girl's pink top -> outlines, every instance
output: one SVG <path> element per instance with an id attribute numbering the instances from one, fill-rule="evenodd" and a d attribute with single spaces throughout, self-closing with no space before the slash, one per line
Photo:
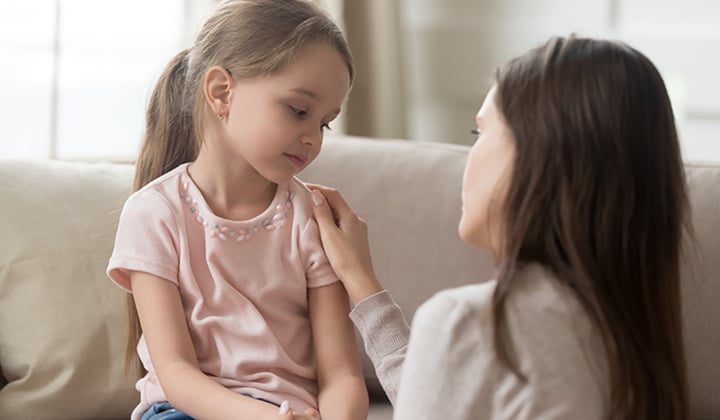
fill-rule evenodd
<path id="1" fill-rule="evenodd" d="M 278 403 L 288 400 L 294 410 L 302 411 L 309 407 L 317 408 L 316 373 L 308 308 L 307 289 L 327 285 L 338 280 L 328 263 L 322 248 L 316 223 L 313 218 L 310 195 L 302 183 L 295 178 L 285 185 L 279 185 L 271 205 L 257 217 L 243 221 L 226 220 L 214 215 L 190 177 L 185 164 L 155 180 L 129 197 L 122 210 L 114 250 L 107 269 L 108 275 L 122 288 L 131 291 L 129 271 L 147 272 L 177 285 L 181 296 L 189 329 L 201 371 L 231 390 Z M 157 378 L 143 336 L 137 346 L 140 358 L 148 373 L 136 383 L 142 399 L 132 414 L 137 419 L 152 403 L 167 400 Z"/>

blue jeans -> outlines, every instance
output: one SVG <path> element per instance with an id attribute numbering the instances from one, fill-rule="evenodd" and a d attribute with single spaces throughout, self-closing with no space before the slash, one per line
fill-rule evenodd
<path id="1" fill-rule="evenodd" d="M 142 415 L 141 420 L 194 420 L 193 418 L 182 412 L 176 409 L 168 402 L 156 402 Z M 247 394 L 242 394 L 244 395 L 279 407 L 279 405 L 271 401 L 259 398 L 256 398 Z"/>
<path id="2" fill-rule="evenodd" d="M 142 415 L 141 420 L 194 420 L 193 418 L 176 409 L 168 402 L 156 402 Z"/>

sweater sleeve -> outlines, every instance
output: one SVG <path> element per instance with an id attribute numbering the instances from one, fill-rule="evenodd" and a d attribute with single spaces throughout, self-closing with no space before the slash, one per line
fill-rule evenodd
<path id="1" fill-rule="evenodd" d="M 399 385 L 401 371 L 407 347 L 409 334 L 409 327 L 400 308 L 394 301 L 387 291 L 381 291 L 365 299 L 356 305 L 350 313 L 350 317 L 358 330 L 363 340 L 366 352 L 372 362 L 381 385 L 385 391 L 390 401 L 394 406 Z"/>

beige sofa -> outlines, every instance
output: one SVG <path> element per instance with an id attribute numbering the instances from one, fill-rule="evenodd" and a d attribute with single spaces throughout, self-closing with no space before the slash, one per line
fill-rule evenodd
<path id="1" fill-rule="evenodd" d="M 138 397 L 131 381 L 123 373 L 123 293 L 105 277 L 104 270 L 111 251 L 119 210 L 131 187 L 132 169 L 130 165 L 0 160 L 0 387 L 0 419 L 78 419 L 127 418 Z M 440 289 L 489 279 L 492 271 L 485 254 L 462 243 L 456 234 L 461 176 L 468 149 L 464 146 L 389 140 L 381 141 L 353 138 L 329 138 L 320 157 L 301 177 L 306 180 L 332 185 L 341 190 L 354 208 L 369 221 L 375 267 L 386 285 L 410 317 L 418 304 Z M 697 235 L 695 247 L 689 254 L 683 279 L 688 363 L 691 385 L 693 419 L 720 419 L 720 163 L 686 165 Z M 370 419 L 391 418 L 390 406 L 380 398 L 372 404 Z M 366 360 L 367 379 L 373 395 L 382 395 Z"/>

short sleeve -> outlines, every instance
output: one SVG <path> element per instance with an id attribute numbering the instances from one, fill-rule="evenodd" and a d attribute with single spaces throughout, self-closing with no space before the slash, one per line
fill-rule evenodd
<path id="1" fill-rule="evenodd" d="M 177 285 L 179 258 L 176 245 L 177 239 L 176 217 L 169 202 L 158 193 L 152 190 L 142 190 L 130 196 L 123 207 L 120 217 L 114 247 L 107 270 L 108 276 L 117 284 L 124 289 L 131 292 L 130 278 L 129 273 L 134 270 L 148 273 L 170 281 Z"/>
<path id="2" fill-rule="evenodd" d="M 324 286 L 339 281 L 331 267 L 327 258 L 321 242 L 320 236 L 316 221 L 313 219 L 309 219 L 301 236 L 301 253 L 307 280 L 307 287 L 311 288 Z"/>

